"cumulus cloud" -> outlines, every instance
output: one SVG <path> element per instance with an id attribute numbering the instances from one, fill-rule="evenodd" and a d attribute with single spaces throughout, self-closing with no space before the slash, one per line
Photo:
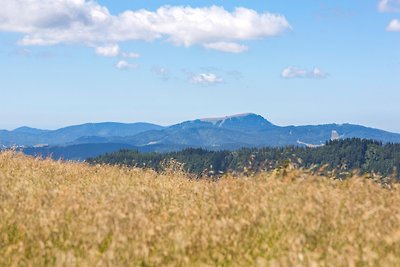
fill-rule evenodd
<path id="1" fill-rule="evenodd" d="M 128 10 L 116 15 L 111 14 L 108 9 L 94 1 L 76 0 L 14 0 L 12 1 L 3 1 L 0 11 L 0 31 L 24 33 L 19 45 L 51 45 L 63 43 L 75 43 L 98 47 L 107 44 L 116 44 L 120 42 L 136 40 L 143 40 L 150 41 L 159 39 L 167 41 L 175 45 L 189 47 L 195 45 L 201 45 L 211 49 L 237 53 L 248 48 L 237 42 L 265 38 L 278 35 L 291 28 L 285 17 L 281 15 L 268 13 L 259 13 L 255 10 L 239 7 L 230 12 L 221 7 L 216 6 L 197 8 L 178 6 L 163 6 L 154 11 L 144 10 Z"/>
<path id="2" fill-rule="evenodd" d="M 314 68 L 313 70 L 309 70 L 291 66 L 290 66 L 282 70 L 281 77 L 286 79 L 301 78 L 314 78 L 319 79 L 326 78 L 327 74 L 320 69 L 318 68 Z"/>
<path id="3" fill-rule="evenodd" d="M 194 84 L 207 85 L 211 85 L 221 83 L 223 82 L 223 79 L 215 74 L 213 73 L 200 73 L 202 74 L 193 75 L 190 80 L 190 82 Z"/>
<path id="4" fill-rule="evenodd" d="M 248 50 L 248 47 L 244 45 L 239 44 L 230 42 L 219 42 L 215 43 L 208 43 L 203 45 L 204 47 L 208 49 L 212 49 L 225 52 L 236 53 L 241 53 Z"/>
<path id="5" fill-rule="evenodd" d="M 380 0 L 378 4 L 378 10 L 382 12 L 400 12 L 400 0 Z"/>
<path id="6" fill-rule="evenodd" d="M 396 19 L 395 19 L 391 21 L 387 27 L 387 29 L 385 30 L 395 32 L 400 32 L 400 20 Z"/>
<path id="7" fill-rule="evenodd" d="M 96 54 L 103 56 L 110 57 L 114 57 L 119 55 L 120 51 L 120 49 L 118 45 L 109 45 L 107 46 L 101 46 L 96 48 Z"/>
<path id="8" fill-rule="evenodd" d="M 130 63 L 124 60 L 121 60 L 117 62 L 116 67 L 117 69 L 124 70 L 137 68 L 137 65 L 133 64 Z"/>

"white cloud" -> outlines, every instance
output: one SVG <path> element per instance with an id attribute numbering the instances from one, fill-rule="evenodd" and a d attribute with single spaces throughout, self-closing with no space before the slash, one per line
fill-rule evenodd
<path id="1" fill-rule="evenodd" d="M 107 44 L 116 44 L 120 42 L 136 40 L 143 40 L 150 41 L 158 39 L 165 40 L 177 46 L 208 45 L 208 48 L 232 52 L 237 52 L 246 48 L 236 42 L 259 39 L 275 36 L 291 28 L 284 16 L 270 13 L 259 13 L 255 10 L 244 8 L 237 8 L 230 12 L 221 7 L 216 6 L 197 8 L 178 6 L 164 6 L 154 11 L 142 10 L 128 10 L 116 15 L 111 15 L 107 8 L 94 1 L 76 0 L 14 0 L 10 1 L 2 1 L 0 12 L 0 31 L 15 32 L 25 34 L 18 44 L 25 45 L 51 45 L 63 43 L 75 43 L 98 47 Z"/>
<path id="2" fill-rule="evenodd" d="M 121 60 L 117 62 L 116 67 L 117 69 L 124 70 L 137 68 L 137 65 L 136 64 L 132 64 L 124 60 Z"/>
<path id="3" fill-rule="evenodd" d="M 380 0 L 378 4 L 378 10 L 382 12 L 400 12 L 400 0 Z"/>
<path id="4" fill-rule="evenodd" d="M 134 59 L 140 58 L 140 55 L 136 53 L 130 52 L 122 52 L 117 44 L 112 44 L 114 45 L 110 45 L 100 46 L 96 47 L 95 52 L 96 50 L 96 54 L 107 57 L 115 57 L 119 56 L 123 58 L 127 58 Z"/>
<path id="5" fill-rule="evenodd" d="M 244 45 L 239 44 L 230 42 L 218 42 L 216 43 L 208 43 L 203 45 L 204 47 L 208 49 L 212 49 L 224 52 L 236 53 L 240 53 L 244 52 L 248 50 L 248 47 Z"/>
<path id="6" fill-rule="evenodd" d="M 312 70 L 308 70 L 296 67 L 290 66 L 282 70 L 281 77 L 286 79 L 299 78 L 315 78 L 319 79 L 326 78 L 327 74 L 320 69 L 319 68 L 315 68 Z"/>
<path id="7" fill-rule="evenodd" d="M 203 73 L 201 74 L 193 75 L 190 80 L 191 83 L 196 84 L 205 85 L 209 85 L 221 83 L 223 82 L 223 79 L 215 74 L 211 73 Z"/>
<path id="8" fill-rule="evenodd" d="M 391 21 L 387 27 L 387 29 L 385 30 L 395 32 L 400 32 L 400 20 L 396 19 L 395 19 Z"/>
<path id="9" fill-rule="evenodd" d="M 109 45 L 107 46 L 101 46 L 96 48 L 96 54 L 103 56 L 110 57 L 114 57 L 119 55 L 120 53 L 120 49 L 118 45 Z"/>
<path id="10" fill-rule="evenodd" d="M 284 78 L 299 78 L 299 77 L 303 78 L 307 76 L 307 71 L 303 69 L 300 69 L 296 67 L 290 67 L 292 66 L 285 68 L 282 72 L 281 76 Z"/>

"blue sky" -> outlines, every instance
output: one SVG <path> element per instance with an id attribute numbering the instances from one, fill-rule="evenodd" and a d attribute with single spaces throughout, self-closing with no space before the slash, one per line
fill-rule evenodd
<path id="1" fill-rule="evenodd" d="M 250 112 L 258 113 L 278 125 L 336 123 L 350 122 L 400 132 L 400 2 L 396 0 L 362 0 L 252 1 L 124 1 L 105 0 L 90 3 L 82 0 L 14 0 L 3 3 L 0 12 L 0 89 L 1 97 L 0 128 L 11 129 L 24 125 L 50 129 L 87 122 L 113 121 L 128 122 L 144 121 L 167 125 L 190 119 Z"/>

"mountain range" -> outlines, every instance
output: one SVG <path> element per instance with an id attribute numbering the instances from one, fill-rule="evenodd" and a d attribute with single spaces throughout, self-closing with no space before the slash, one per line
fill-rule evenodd
<path id="1" fill-rule="evenodd" d="M 384 143 L 400 143 L 400 134 L 352 124 L 335 124 L 296 126 L 279 126 L 274 124 L 257 114 L 249 113 L 218 118 L 199 119 L 184 122 L 166 127 L 148 123 L 91 123 L 67 127 L 56 130 L 46 130 L 23 127 L 10 131 L 0 129 L 0 147 L 16 147 L 30 155 L 41 155 L 46 156 L 51 155 L 55 158 L 59 158 L 79 160 L 122 149 L 134 149 L 147 152 L 164 152 L 181 150 L 190 147 L 203 148 L 213 150 L 231 150 L 246 147 L 282 146 L 293 145 L 314 147 L 323 145 L 327 141 L 331 139 L 359 137 L 358 138 L 378 140 Z"/>

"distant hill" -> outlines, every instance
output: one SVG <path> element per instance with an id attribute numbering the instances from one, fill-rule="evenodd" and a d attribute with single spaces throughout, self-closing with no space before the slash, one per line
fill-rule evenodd
<path id="1" fill-rule="evenodd" d="M 24 126 L 22 127 L 20 127 L 14 130 L 13 129 L 13 133 L 30 134 L 37 135 L 42 134 L 48 132 L 49 132 L 49 130 L 45 130 L 33 128 L 28 127 Z"/>
<path id="2" fill-rule="evenodd" d="M 400 143 L 400 134 L 385 131 L 353 124 L 333 124 L 298 126 L 279 126 L 256 114 L 249 113 L 218 118 L 210 118 L 187 121 L 166 127 L 148 123 L 134 123 L 130 124 L 116 123 L 91 123 L 67 127 L 56 130 L 44 130 L 22 127 L 12 131 L 0 131 L 0 147 L 9 147 L 14 145 L 26 147 L 36 147 L 38 151 L 44 146 L 55 147 L 59 150 L 65 149 L 67 151 L 72 146 L 75 151 L 80 144 L 79 152 L 83 150 L 85 144 L 96 144 L 96 146 L 113 147 L 106 144 L 121 144 L 125 146 L 134 147 L 141 151 L 150 152 L 165 152 L 176 151 L 188 148 L 202 148 L 210 150 L 235 150 L 244 147 L 263 147 L 302 146 L 317 147 L 323 145 L 326 141 L 349 138 L 358 138 L 375 140 L 385 143 Z M 83 154 L 78 158 L 85 158 Z"/>
<path id="3" fill-rule="evenodd" d="M 130 124 L 107 122 L 109 123 L 90 123 L 62 128 L 57 130 L 40 130 L 27 127 L 23 127 L 10 131 L 4 130 L 0 131 L 0 145 L 9 146 L 34 146 L 39 144 L 60 145 L 73 144 L 77 139 L 79 143 L 82 143 L 80 139 L 87 137 L 103 138 L 132 136 L 142 132 L 153 130 L 160 130 L 164 128 L 158 125 L 147 123 L 134 123 Z M 109 142 L 106 139 L 105 142 Z M 87 143 L 93 143 L 92 141 Z"/>

